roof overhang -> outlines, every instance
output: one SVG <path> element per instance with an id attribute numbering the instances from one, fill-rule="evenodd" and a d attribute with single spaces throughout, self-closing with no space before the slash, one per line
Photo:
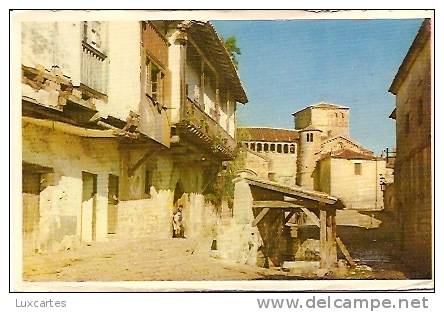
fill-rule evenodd
<path id="1" fill-rule="evenodd" d="M 401 65 L 388 91 L 393 94 L 396 95 L 401 85 L 415 60 L 417 56 L 419 51 L 421 51 L 427 42 L 430 38 L 431 32 L 431 27 L 430 18 L 425 19 L 420 28 Z"/>
<path id="2" fill-rule="evenodd" d="M 247 177 L 243 177 L 238 179 L 243 179 L 246 183 L 252 186 L 267 190 L 276 192 L 286 197 L 294 199 L 298 199 L 320 203 L 322 203 L 328 206 L 331 206 L 336 209 L 340 209 L 344 207 L 339 199 L 326 193 L 307 189 L 297 186 L 291 186 L 268 180 L 264 180 L 249 176 Z"/>
<path id="3" fill-rule="evenodd" d="M 396 109 L 395 107 L 389 116 L 389 118 L 396 120 Z"/>
<path id="4" fill-rule="evenodd" d="M 207 57 L 222 75 L 223 81 L 230 89 L 235 100 L 240 103 L 245 104 L 249 101 L 237 71 L 232 61 L 228 52 L 225 48 L 221 39 L 217 33 L 213 25 L 207 21 L 190 21 L 186 27 L 187 33 L 205 54 Z"/>

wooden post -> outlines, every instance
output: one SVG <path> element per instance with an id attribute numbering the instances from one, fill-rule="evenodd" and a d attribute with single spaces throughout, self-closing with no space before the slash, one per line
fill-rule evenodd
<path id="1" fill-rule="evenodd" d="M 180 65 L 179 69 L 180 73 L 180 117 L 181 119 L 185 117 L 186 115 L 186 102 L 187 98 L 186 89 L 186 66 L 187 52 L 187 48 L 186 39 L 181 39 L 183 40 L 179 40 L 178 44 L 179 44 Z M 187 38 L 185 34 L 181 35 L 185 38 Z M 151 90 L 150 93 L 151 95 Z"/>
<path id="2" fill-rule="evenodd" d="M 205 111 L 204 93 L 205 85 L 205 64 L 203 59 L 201 59 L 201 74 L 200 81 L 199 100 L 199 106 Z"/>
<path id="3" fill-rule="evenodd" d="M 216 120 L 219 125 L 220 123 L 220 92 L 219 85 L 219 81 L 216 77 L 216 81 L 215 100 L 215 106 Z"/>
<path id="4" fill-rule="evenodd" d="M 328 257 L 327 240 L 327 213 L 325 208 L 325 204 L 321 203 L 320 204 L 320 268 L 326 268 L 328 267 L 328 263 L 327 261 Z"/>
<path id="5" fill-rule="evenodd" d="M 331 208 L 330 208 L 328 209 L 327 210 L 327 239 L 328 257 L 327 264 L 328 268 L 332 268 L 337 266 L 337 259 L 336 236 L 336 222 L 335 209 Z"/>

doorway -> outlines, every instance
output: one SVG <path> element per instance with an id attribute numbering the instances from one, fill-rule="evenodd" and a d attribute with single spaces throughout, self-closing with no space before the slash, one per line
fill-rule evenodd
<path id="1" fill-rule="evenodd" d="M 39 207 L 40 197 L 40 181 L 41 175 L 39 173 L 28 171 L 23 171 L 22 176 L 22 190 L 23 206 L 22 223 L 23 245 L 23 250 L 24 254 L 32 254 L 38 252 L 38 237 L 39 233 L 40 211 Z"/>
<path id="2" fill-rule="evenodd" d="M 96 205 L 97 183 L 97 176 L 98 175 L 86 172 L 82 172 L 82 195 L 81 218 L 81 240 L 88 242 L 95 240 L 96 236 Z"/>
<path id="3" fill-rule="evenodd" d="M 116 233 L 118 218 L 118 211 L 119 181 L 119 177 L 115 175 L 110 174 L 108 177 L 108 234 L 114 234 Z"/>

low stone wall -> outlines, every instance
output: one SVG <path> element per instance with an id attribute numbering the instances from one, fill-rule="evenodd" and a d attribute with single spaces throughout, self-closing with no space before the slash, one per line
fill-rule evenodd
<path id="1" fill-rule="evenodd" d="M 252 196 L 248 184 L 243 182 L 236 183 L 234 199 L 233 214 L 231 217 L 229 213 L 222 212 L 223 218 L 221 218 L 217 226 L 217 252 L 216 254 L 219 258 L 238 263 L 256 265 L 258 257 L 258 250 L 262 244 L 261 237 L 257 227 L 252 227 L 251 224 L 254 218 L 252 208 Z"/>
<path id="2" fill-rule="evenodd" d="M 168 191 L 161 191 L 158 193 L 154 191 L 151 198 L 147 199 L 124 201 L 120 201 L 118 205 L 118 212 L 117 235 L 120 237 L 132 237 L 153 236 L 157 238 L 166 238 L 171 237 L 172 233 L 171 223 L 172 209 L 172 192 Z"/>

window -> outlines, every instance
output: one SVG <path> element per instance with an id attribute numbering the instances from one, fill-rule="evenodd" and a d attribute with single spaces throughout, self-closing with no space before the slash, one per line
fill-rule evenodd
<path id="1" fill-rule="evenodd" d="M 306 136 L 306 141 L 309 142 L 313 142 L 313 133 L 307 133 Z"/>
<path id="2" fill-rule="evenodd" d="M 257 146 L 257 151 L 260 152 L 262 151 L 262 143 L 258 143 Z"/>
<path id="3" fill-rule="evenodd" d="M 404 129 L 404 130 L 406 134 L 409 133 L 410 127 L 410 115 L 411 114 L 407 113 L 405 114 Z"/>
<path id="4" fill-rule="evenodd" d="M 361 175 L 362 173 L 362 163 L 355 163 L 354 166 L 354 174 L 357 175 Z"/>
<path id="5" fill-rule="evenodd" d="M 284 153 L 288 154 L 287 153 L 289 152 L 289 148 L 288 144 L 285 144 L 284 147 Z"/>
<path id="6" fill-rule="evenodd" d="M 152 172 L 148 170 L 146 170 L 145 173 L 145 181 L 144 190 L 145 194 L 150 194 L 150 189 L 152 185 Z"/>
<path id="7" fill-rule="evenodd" d="M 282 153 L 282 144 L 278 144 L 277 147 L 277 151 L 278 153 Z"/>
<path id="8" fill-rule="evenodd" d="M 269 145 L 270 144 L 266 143 L 264 145 L 264 152 L 268 152 L 269 150 Z"/>
<path id="9" fill-rule="evenodd" d="M 102 34 L 102 22 L 94 21 L 83 22 L 83 41 L 96 49 L 101 52 L 103 52 L 102 49 L 102 38 L 101 40 Z"/>
<path id="10" fill-rule="evenodd" d="M 250 143 L 250 149 L 254 151 L 255 151 L 255 143 Z"/>
<path id="11" fill-rule="evenodd" d="M 423 102 L 424 101 L 420 100 L 417 107 L 417 121 L 418 125 L 421 125 L 423 120 Z"/>
<path id="12" fill-rule="evenodd" d="M 292 144 L 290 146 L 290 153 L 294 154 L 295 152 L 295 146 L 296 145 Z"/>
<path id="13" fill-rule="evenodd" d="M 164 74 L 157 65 L 152 62 L 147 58 L 146 69 L 146 92 L 149 97 L 154 101 L 152 102 L 157 102 L 162 104 L 163 100 L 164 78 Z"/>
<path id="14" fill-rule="evenodd" d="M 270 145 L 270 150 L 271 152 L 275 152 L 276 150 L 276 143 L 275 145 L 274 143 Z"/>

